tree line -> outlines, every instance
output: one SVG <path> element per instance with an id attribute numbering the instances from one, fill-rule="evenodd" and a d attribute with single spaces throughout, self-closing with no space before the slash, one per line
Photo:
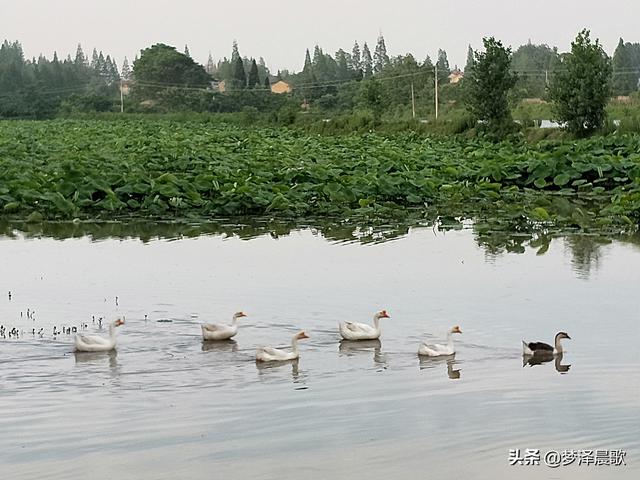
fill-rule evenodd
<path id="1" fill-rule="evenodd" d="M 485 63 L 490 60 L 503 66 L 510 76 L 504 78 L 504 98 L 493 90 L 481 100 L 485 103 L 496 97 L 494 118 L 522 98 L 541 98 L 558 103 L 557 87 L 571 63 L 573 52 L 561 53 L 554 47 L 526 43 L 515 50 L 493 51 L 485 42 L 483 52 L 469 46 L 463 81 L 458 84 L 449 83 L 449 75 L 459 68 L 450 66 L 446 51 L 439 49 L 434 62 L 427 54 L 422 60 L 411 54 L 390 56 L 384 38 L 381 34 L 371 48 L 367 42 L 355 42 L 351 48 L 341 48 L 333 55 L 325 52 L 319 45 L 305 51 L 304 66 L 300 72 L 279 71 L 275 74 L 269 70 L 264 58 L 249 58 L 240 54 L 237 42 L 233 43 L 230 57 L 214 62 L 211 54 L 204 66 L 193 60 L 186 45 L 182 53 L 172 46 L 159 44 L 143 49 L 131 65 L 125 57 L 120 71 L 111 57 L 95 50 L 88 58 L 79 44 L 75 55 L 60 60 L 55 52 L 51 61 L 43 56 L 26 60 L 19 42 L 4 42 L 0 48 L 0 117 L 40 118 L 74 112 L 115 111 L 120 108 L 120 80 L 125 80 L 132 94 L 126 98 L 126 111 L 137 112 L 199 111 L 204 112 L 270 112 L 275 118 L 294 118 L 303 108 L 329 115 L 359 112 L 366 112 L 375 118 L 408 119 L 417 113 L 422 118 L 434 116 L 436 79 L 438 84 L 438 104 L 450 110 L 467 111 L 475 118 L 485 121 L 473 99 L 473 90 L 481 87 L 477 81 Z M 640 73 L 640 44 L 625 42 L 621 39 L 611 59 L 599 46 L 599 53 L 610 67 L 604 95 L 628 95 L 637 90 Z M 291 95 L 273 95 L 270 90 L 272 81 L 284 80 L 294 88 Z M 220 91 L 220 82 L 224 82 L 224 92 Z"/>

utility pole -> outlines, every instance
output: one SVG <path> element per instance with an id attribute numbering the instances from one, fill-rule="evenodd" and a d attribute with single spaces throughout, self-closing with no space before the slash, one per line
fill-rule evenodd
<path id="1" fill-rule="evenodd" d="M 411 94 L 412 110 L 412 114 L 414 120 L 416 118 L 415 103 L 414 86 L 413 79 L 411 82 Z"/>
<path id="2" fill-rule="evenodd" d="M 437 120 L 438 116 L 438 69 L 437 64 L 436 62 L 435 69 L 435 117 Z"/>
<path id="3" fill-rule="evenodd" d="M 121 77 L 120 82 L 120 93 L 121 113 L 124 113 L 124 102 L 123 85 L 123 81 Z"/>
<path id="4" fill-rule="evenodd" d="M 548 70 L 545 70 L 545 86 L 548 87 L 549 85 L 548 74 Z"/>

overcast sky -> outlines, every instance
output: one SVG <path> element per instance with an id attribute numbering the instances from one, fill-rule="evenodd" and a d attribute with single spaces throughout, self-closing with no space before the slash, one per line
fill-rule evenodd
<path id="1" fill-rule="evenodd" d="M 561 51 L 568 50 L 571 41 L 579 30 L 585 27 L 592 29 L 592 36 L 600 38 L 606 50 L 611 54 L 621 36 L 627 41 L 640 42 L 637 25 L 640 18 L 640 0 L 618 0 L 614 2 L 599 0 L 386 0 L 208 0 L 120 0 L 98 1 L 76 0 L 0 0 L 0 38 L 21 41 L 28 58 L 42 53 L 50 57 L 55 49 L 61 57 L 74 52 L 79 42 L 89 55 L 93 47 L 112 55 L 120 66 L 125 55 L 131 60 L 141 49 L 158 42 L 174 45 L 181 51 L 187 43 L 194 60 L 205 63 L 209 52 L 217 59 L 230 55 L 232 40 L 237 39 L 242 56 L 264 57 L 271 70 L 283 69 L 298 70 L 302 68 L 305 48 L 319 44 L 325 52 L 333 54 L 339 47 L 350 51 L 355 40 L 373 46 L 379 33 L 383 32 L 390 55 L 413 53 L 420 61 L 428 55 L 435 58 L 438 47 L 446 50 L 451 64 L 465 65 L 467 45 L 479 46 L 483 36 L 492 35 L 515 47 L 529 41 L 558 46 Z"/>

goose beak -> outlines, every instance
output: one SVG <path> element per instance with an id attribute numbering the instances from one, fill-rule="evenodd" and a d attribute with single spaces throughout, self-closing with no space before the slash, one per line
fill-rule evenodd
<path id="1" fill-rule="evenodd" d="M 569 339 L 571 339 L 571 337 L 567 334 L 566 333 L 566 338 Z"/>
<path id="2" fill-rule="evenodd" d="M 125 322 L 121 319 L 117 319 L 119 320 L 116 320 L 115 324 L 116 326 L 120 326 L 124 324 Z"/>
<path id="3" fill-rule="evenodd" d="M 300 332 L 300 334 L 298 334 L 298 338 L 301 339 L 309 338 L 309 336 L 304 332 Z"/>
<path id="4" fill-rule="evenodd" d="M 386 310 L 382 310 L 380 313 L 380 317 L 383 318 L 390 318 L 390 317 L 387 312 Z"/>

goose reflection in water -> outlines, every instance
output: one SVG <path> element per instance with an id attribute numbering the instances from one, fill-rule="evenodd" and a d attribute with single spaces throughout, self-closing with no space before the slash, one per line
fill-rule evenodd
<path id="1" fill-rule="evenodd" d="M 439 357 L 434 357 L 420 356 L 419 354 L 420 370 L 429 369 L 438 367 L 445 363 L 446 363 L 446 367 L 447 373 L 448 378 L 454 380 L 460 379 L 461 373 L 461 369 L 455 369 L 454 367 L 458 365 L 455 359 L 455 355 L 446 357 L 447 358 Z"/>
<path id="2" fill-rule="evenodd" d="M 117 350 L 110 350 L 112 351 L 98 352 L 74 352 L 76 365 L 81 365 L 83 364 L 88 366 L 92 365 L 101 366 L 108 360 L 109 368 L 114 369 L 118 368 L 117 356 Z"/>
<path id="3" fill-rule="evenodd" d="M 551 352 L 547 353 L 536 352 L 534 355 L 523 355 L 523 368 L 527 365 L 531 367 L 536 365 L 540 365 L 554 361 L 554 366 L 557 372 L 561 374 L 567 374 L 572 364 L 562 364 L 563 353 L 552 354 Z"/>
<path id="4" fill-rule="evenodd" d="M 270 373 L 275 373 L 287 365 L 291 365 L 291 373 L 294 383 L 297 383 L 300 378 L 299 362 L 299 358 L 289 360 L 268 362 L 256 361 L 255 364 L 258 371 L 259 376 L 266 375 Z"/>
<path id="5" fill-rule="evenodd" d="M 339 353 L 342 355 L 353 356 L 365 353 L 371 353 L 373 350 L 373 360 L 376 365 L 386 368 L 387 364 L 386 355 L 381 350 L 382 343 L 378 338 L 373 340 L 361 340 L 357 341 L 341 340 L 339 344 Z"/>
<path id="6" fill-rule="evenodd" d="M 225 340 L 221 341 L 202 341 L 202 351 L 205 352 L 211 351 L 218 352 L 224 352 L 233 353 L 237 352 L 238 348 L 237 341 L 233 340 Z"/>

